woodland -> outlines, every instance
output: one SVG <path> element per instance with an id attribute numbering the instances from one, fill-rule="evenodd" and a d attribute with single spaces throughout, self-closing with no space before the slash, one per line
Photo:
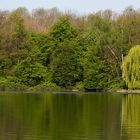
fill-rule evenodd
<path id="1" fill-rule="evenodd" d="M 88 15 L 79 15 L 70 10 L 63 12 L 56 8 L 48 9 L 39 8 L 35 9 L 30 12 L 24 7 L 20 7 L 12 11 L 0 11 L 0 90 L 4 91 L 7 90 L 11 91 L 22 90 L 44 91 L 49 90 L 71 89 L 75 88 L 79 90 L 89 89 L 104 90 L 133 89 L 140 89 L 140 11 L 130 6 L 120 13 L 117 13 L 109 9 L 102 11 L 94 12 Z"/>

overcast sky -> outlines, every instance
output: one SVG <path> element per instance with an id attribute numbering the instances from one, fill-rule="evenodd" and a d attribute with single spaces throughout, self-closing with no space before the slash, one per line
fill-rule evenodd
<path id="1" fill-rule="evenodd" d="M 99 10 L 110 9 L 111 9 L 114 11 L 115 11 L 119 12 L 123 10 L 128 6 L 132 6 L 137 9 L 139 9 L 140 7 L 140 0 L 0 0 L 0 9 L 3 10 L 12 10 L 17 8 L 18 7 L 25 7 L 30 10 L 37 8 L 49 8 L 56 7 L 63 11 L 67 10 L 65 9 L 70 9 L 76 11 L 80 14 L 95 12 Z"/>

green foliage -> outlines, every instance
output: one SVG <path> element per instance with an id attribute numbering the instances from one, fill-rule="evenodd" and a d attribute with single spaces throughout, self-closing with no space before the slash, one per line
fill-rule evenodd
<path id="1" fill-rule="evenodd" d="M 33 48 L 32 46 L 32 54 L 34 58 L 38 59 L 42 65 L 47 66 L 49 65 L 51 60 L 50 59 L 52 52 L 53 49 L 52 49 L 54 45 L 50 38 L 49 38 L 48 34 L 31 34 L 32 44 Z"/>
<path id="2" fill-rule="evenodd" d="M 121 89 L 125 89 L 126 87 L 125 81 L 124 81 L 121 79 L 114 79 L 116 80 L 110 81 L 110 85 L 108 89 L 113 91 L 117 91 Z"/>
<path id="3" fill-rule="evenodd" d="M 128 87 L 135 89 L 140 88 L 139 65 L 140 58 L 139 57 L 139 45 L 131 49 L 131 46 L 135 46 L 136 44 L 140 44 L 140 15 L 138 11 L 126 9 L 123 14 L 118 17 L 113 17 L 114 14 L 110 11 L 101 11 L 95 14 L 92 14 L 85 17 L 78 17 L 70 15 L 64 15 L 56 21 L 56 20 L 60 15 L 54 18 L 50 17 L 57 11 L 50 11 L 51 16 L 47 16 L 49 11 L 45 10 L 38 10 L 34 12 L 32 17 L 25 8 L 19 8 L 13 12 L 10 12 L 1 19 L 0 20 L 0 85 L 1 89 L 6 89 L 16 90 L 16 86 L 19 89 L 26 88 L 30 90 L 47 90 L 60 87 L 71 88 L 75 87 L 79 89 L 87 88 L 92 89 L 115 89 L 124 88 L 123 74 L 125 72 L 125 80 Z M 126 57 L 123 63 L 123 72 L 122 71 L 122 63 L 124 55 Z"/>
<path id="4" fill-rule="evenodd" d="M 57 46 L 57 43 L 67 41 L 65 40 L 70 40 L 77 36 L 78 32 L 78 30 L 70 25 L 69 19 L 67 17 L 63 17 L 57 21 L 52 27 L 50 30 L 49 34 L 51 39 L 53 39 L 53 40 L 56 44 Z"/>
<path id="5" fill-rule="evenodd" d="M 76 50 L 77 44 L 74 43 L 76 42 L 71 41 L 67 41 L 63 43 L 62 43 L 54 54 L 53 56 L 53 60 L 51 65 L 51 69 L 52 77 L 53 82 L 62 87 L 70 87 L 75 85 L 77 81 L 80 81 L 82 73 L 82 70 L 80 64 L 78 60 L 78 58 Z"/>
<path id="6" fill-rule="evenodd" d="M 35 86 L 43 82 L 47 79 L 47 68 L 40 64 L 41 63 L 36 62 L 31 58 L 30 57 L 22 61 L 18 64 L 16 65 L 14 69 L 15 75 L 19 80 L 20 83 L 28 86 Z"/>
<path id="7" fill-rule="evenodd" d="M 11 68 L 12 64 L 12 63 L 10 59 L 5 57 L 1 57 L 0 60 L 0 77 L 1 77 L 5 76 L 8 72 L 10 66 Z"/>
<path id="8" fill-rule="evenodd" d="M 0 43 L 0 75 L 7 76 L 11 75 L 11 71 L 12 67 L 21 61 L 25 59 L 29 56 L 30 53 L 29 52 L 31 46 L 30 46 L 28 33 L 26 29 L 26 27 L 24 23 L 24 19 L 17 13 L 13 13 L 9 15 L 4 23 L 5 23 L 5 26 L 2 24 L 4 27 L 0 30 L 2 38 L 2 40 Z"/>
<path id="9" fill-rule="evenodd" d="M 75 88 L 81 91 L 85 90 L 84 89 L 84 84 L 81 80 L 80 82 L 77 82 Z"/>
<path id="10" fill-rule="evenodd" d="M 0 91 L 23 91 L 27 89 L 29 87 L 25 85 L 24 85 L 18 82 L 20 81 L 15 77 L 12 76 L 11 78 L 10 76 L 5 78 L 0 78 Z"/>
<path id="11" fill-rule="evenodd" d="M 86 54 L 86 57 L 85 57 L 83 65 L 84 65 L 84 87 L 88 89 L 102 89 L 106 88 L 107 80 L 106 74 L 105 71 L 105 67 L 103 63 L 99 58 L 96 53 L 96 49 L 95 47 L 91 47 L 91 49 L 90 47 Z"/>
<path id="12" fill-rule="evenodd" d="M 33 87 L 28 88 L 28 91 L 37 92 L 45 92 L 48 91 L 46 92 L 51 91 L 61 91 L 61 88 L 54 83 L 47 81 L 43 83 L 35 86 Z"/>
<path id="13" fill-rule="evenodd" d="M 130 50 L 123 63 L 123 69 L 125 76 L 126 85 L 127 85 L 129 89 L 139 89 L 140 87 L 140 45 L 138 45 L 134 47 L 130 49 Z"/>
<path id="14" fill-rule="evenodd" d="M 27 47 L 29 47 L 27 42 L 28 40 L 28 36 L 24 22 L 24 19 L 17 13 L 13 13 L 10 18 L 12 21 L 13 19 L 13 25 L 12 23 L 13 29 L 13 31 L 11 35 L 11 44 L 16 50 L 25 49 Z"/>

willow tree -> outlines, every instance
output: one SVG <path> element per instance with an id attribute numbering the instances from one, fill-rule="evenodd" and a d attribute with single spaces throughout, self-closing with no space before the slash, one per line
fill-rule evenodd
<path id="1" fill-rule="evenodd" d="M 129 53 L 128 54 L 124 60 L 123 65 L 123 71 L 125 75 L 125 79 L 126 85 L 127 85 L 129 89 L 140 89 L 140 45 L 138 45 L 130 49 Z"/>

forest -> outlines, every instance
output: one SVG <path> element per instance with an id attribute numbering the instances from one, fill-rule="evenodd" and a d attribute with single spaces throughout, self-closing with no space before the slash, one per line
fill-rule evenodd
<path id="1" fill-rule="evenodd" d="M 10 91 L 19 91 L 23 90 L 36 91 L 57 90 L 64 89 L 71 89 L 75 88 L 81 90 L 88 89 L 105 90 L 132 89 L 139 89 L 140 87 L 140 32 L 140 11 L 130 6 L 120 13 L 117 13 L 109 9 L 92 13 L 88 15 L 79 15 L 70 10 L 63 12 L 56 8 L 48 9 L 39 8 L 35 9 L 30 12 L 24 7 L 20 7 L 12 11 L 0 11 L 0 90 L 3 91 L 9 90 Z"/>

